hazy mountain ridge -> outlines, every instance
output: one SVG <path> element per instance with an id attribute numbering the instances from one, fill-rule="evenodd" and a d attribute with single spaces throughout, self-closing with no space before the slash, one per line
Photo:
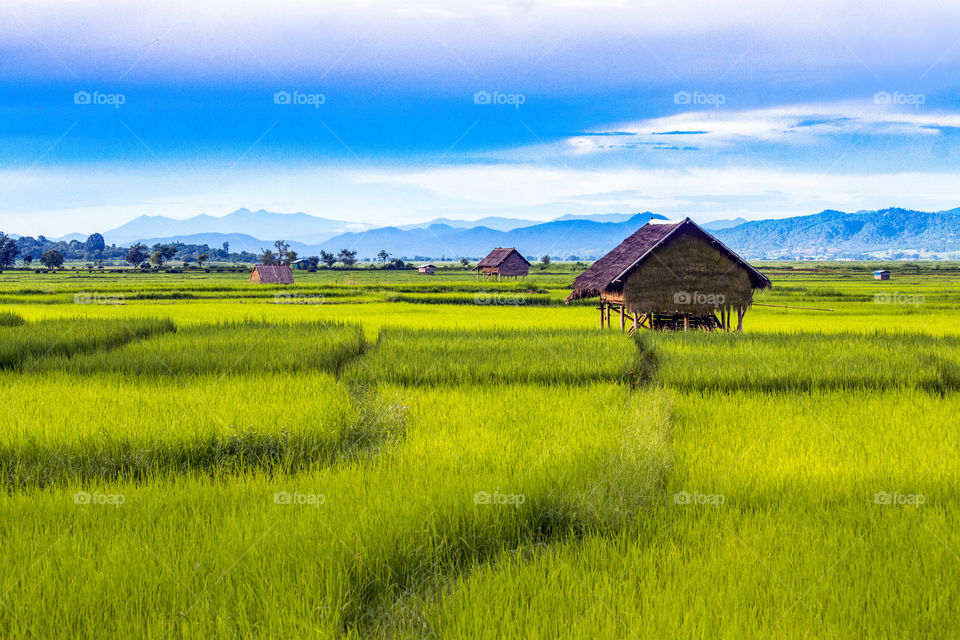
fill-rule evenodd
<path id="1" fill-rule="evenodd" d="M 953 257 L 960 252 L 960 208 L 938 212 L 927 212 L 897 208 L 890 208 L 876 211 L 849 213 L 833 210 L 826 210 L 813 215 L 779 219 L 753 221 L 713 232 L 716 236 L 733 249 L 748 258 L 763 258 L 798 257 L 821 258 Z"/>
<path id="2" fill-rule="evenodd" d="M 317 255 L 322 250 L 337 252 L 345 248 L 355 250 L 361 258 L 372 258 L 382 249 L 395 256 L 431 258 L 479 258 L 497 246 L 516 246 L 525 256 L 536 257 L 546 254 L 559 258 L 596 259 L 651 219 L 667 219 L 654 213 L 623 214 L 563 215 L 547 223 L 501 217 L 489 217 L 474 222 L 444 218 L 417 225 L 378 227 L 316 217 L 301 213 L 284 214 L 242 209 L 220 218 L 202 214 L 182 221 L 159 216 L 143 216 L 103 234 L 108 244 L 128 245 L 138 241 L 148 244 L 178 242 L 218 247 L 229 241 L 232 250 L 258 253 L 282 237 L 301 255 Z M 740 218 L 712 221 L 703 225 L 734 250 L 751 259 L 810 258 L 837 259 L 904 258 L 960 258 L 960 208 L 930 213 L 896 207 L 873 211 L 844 212 L 830 209 L 813 215 L 751 221 Z M 184 230 L 173 234 L 172 228 Z"/>
<path id="3" fill-rule="evenodd" d="M 263 210 L 253 211 L 246 208 L 241 208 L 227 215 L 219 217 L 202 214 L 182 220 L 159 216 L 141 216 L 103 234 L 107 243 L 126 244 L 150 238 L 165 238 L 212 233 L 249 235 L 256 238 L 295 237 L 300 243 L 320 243 L 342 232 L 369 229 L 372 225 L 312 216 L 301 212 L 293 213 L 276 213 Z"/>

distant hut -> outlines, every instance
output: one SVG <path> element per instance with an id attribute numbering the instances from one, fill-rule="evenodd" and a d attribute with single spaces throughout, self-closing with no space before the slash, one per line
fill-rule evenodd
<path id="1" fill-rule="evenodd" d="M 250 283 L 263 284 L 293 284 L 293 277 L 290 267 L 286 265 L 266 265 L 258 264 L 254 268 L 250 278 Z"/>
<path id="2" fill-rule="evenodd" d="M 772 287 L 769 279 L 687 217 L 682 221 L 652 221 L 633 234 L 576 278 L 567 302 L 583 298 L 600 297 L 601 327 L 610 325 L 611 308 L 618 308 L 621 330 L 630 319 L 632 329 L 731 329 L 731 312 L 737 313 L 736 330 L 742 331 L 744 313 L 753 301 L 753 290 Z"/>
<path id="3" fill-rule="evenodd" d="M 435 265 L 429 264 L 426 264 L 418 266 L 418 273 L 426 275 L 434 275 L 435 269 Z"/>
<path id="4" fill-rule="evenodd" d="M 291 268 L 295 270 L 308 270 L 310 266 L 309 260 L 305 259 L 297 259 L 290 263 Z"/>
<path id="5" fill-rule="evenodd" d="M 503 277 L 519 277 L 528 275 L 530 264 L 515 248 L 503 248 L 497 247 L 475 267 L 478 279 L 481 275 Z"/>
<path id="6" fill-rule="evenodd" d="M 890 280 L 890 272 L 887 270 L 878 270 L 873 272 L 873 275 L 876 280 Z"/>

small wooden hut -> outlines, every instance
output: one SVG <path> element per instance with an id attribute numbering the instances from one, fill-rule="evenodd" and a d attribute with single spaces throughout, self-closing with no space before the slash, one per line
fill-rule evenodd
<path id="1" fill-rule="evenodd" d="M 293 284 L 293 277 L 290 267 L 286 265 L 265 265 L 259 264 L 254 267 L 250 277 L 250 283 L 261 284 Z"/>
<path id="2" fill-rule="evenodd" d="M 477 279 L 480 275 L 495 276 L 499 279 L 503 277 L 524 277 L 528 275 L 530 264 L 516 249 L 511 247 L 505 248 L 497 247 L 474 268 L 477 272 Z"/>
<path id="3" fill-rule="evenodd" d="M 418 273 L 426 275 L 434 275 L 435 271 L 435 265 L 429 264 L 426 264 L 418 266 Z"/>
<path id="4" fill-rule="evenodd" d="M 611 309 L 618 309 L 621 330 L 629 320 L 632 329 L 732 329 L 732 312 L 737 314 L 736 330 L 742 331 L 744 313 L 753 302 L 753 290 L 771 287 L 769 279 L 687 217 L 682 221 L 652 221 L 630 236 L 577 277 L 567 302 L 583 298 L 599 297 L 601 327 L 610 325 Z"/>
<path id="5" fill-rule="evenodd" d="M 886 270 L 878 270 L 873 272 L 873 275 L 876 280 L 890 280 L 890 271 Z"/>

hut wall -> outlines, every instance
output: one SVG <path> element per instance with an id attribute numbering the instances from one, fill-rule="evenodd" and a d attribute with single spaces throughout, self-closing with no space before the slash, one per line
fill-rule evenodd
<path id="1" fill-rule="evenodd" d="M 515 251 L 509 254 L 499 265 L 499 274 L 502 276 L 524 276 L 528 275 L 529 269 L 528 263 Z"/>
<path id="2" fill-rule="evenodd" d="M 637 312 L 677 313 L 702 315 L 724 308 L 749 307 L 752 303 L 752 288 L 748 273 L 707 239 L 698 234 L 684 233 L 668 243 L 658 248 L 635 270 L 627 276 L 621 286 L 623 299 L 628 311 Z M 611 288 L 606 295 L 615 296 L 622 294 L 615 288 Z"/>

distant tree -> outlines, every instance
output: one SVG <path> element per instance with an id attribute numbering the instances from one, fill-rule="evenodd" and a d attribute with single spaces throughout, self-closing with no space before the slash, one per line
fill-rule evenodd
<path id="1" fill-rule="evenodd" d="M 377 254 L 377 258 L 380 260 L 381 264 L 385 264 L 390 257 L 390 253 L 383 249 Z"/>
<path id="2" fill-rule="evenodd" d="M 298 259 L 298 255 L 296 251 L 291 251 L 289 250 L 285 252 L 280 264 L 291 265 Z"/>
<path id="3" fill-rule="evenodd" d="M 61 252 L 55 249 L 51 249 L 42 253 L 40 260 L 48 269 L 56 269 L 62 267 L 64 263 L 64 258 Z"/>
<path id="4" fill-rule="evenodd" d="M 316 271 L 320 262 L 320 258 L 317 256 L 310 256 L 306 258 L 310 271 Z"/>
<path id="5" fill-rule="evenodd" d="M 260 258 L 260 263 L 264 265 L 273 265 L 277 263 L 277 258 L 271 250 L 267 249 L 262 251 Z"/>
<path id="6" fill-rule="evenodd" d="M 342 249 L 337 256 L 337 260 L 343 264 L 347 267 L 351 267 L 356 263 L 356 259 L 357 251 L 346 249 Z"/>
<path id="7" fill-rule="evenodd" d="M 327 267 L 331 267 L 335 264 L 337 260 L 337 256 L 330 252 L 323 250 L 321 250 L 319 258 Z"/>
<path id="8" fill-rule="evenodd" d="M 33 256 L 29 254 L 26 254 L 23 258 L 23 262 L 25 266 L 29 266 L 32 262 L 33 260 Z"/>
<path id="9" fill-rule="evenodd" d="M 229 242 L 225 242 L 222 244 L 222 248 L 223 252 L 229 254 L 230 244 Z"/>
<path id="10" fill-rule="evenodd" d="M 464 257 L 465 258 L 461 258 L 459 262 L 462 266 L 462 267 L 467 268 L 469 265 L 469 261 L 468 259 Z"/>
<path id="11" fill-rule="evenodd" d="M 104 237 L 99 233 L 95 233 L 90 235 L 89 235 L 84 245 L 84 254 L 90 259 L 97 259 L 101 257 L 105 248 L 106 248 Z"/>
<path id="12" fill-rule="evenodd" d="M 146 245 L 139 243 L 134 243 L 128 250 L 125 257 L 125 261 L 135 268 L 147 262 L 150 257 Z"/>
<path id="13" fill-rule="evenodd" d="M 551 262 L 551 259 L 549 255 L 543 255 L 540 259 L 541 266 L 541 270 L 543 270 L 547 268 Z"/>
<path id="14" fill-rule="evenodd" d="M 162 266 L 176 255 L 177 249 L 172 245 L 165 245 L 157 243 L 152 247 L 153 253 L 150 258 L 151 262 L 158 267 Z"/>
<path id="15" fill-rule="evenodd" d="M 202 253 L 198 255 L 196 259 L 198 264 L 198 267 L 202 268 L 203 267 L 203 263 L 208 261 L 209 257 L 207 253 Z"/>
<path id="16" fill-rule="evenodd" d="M 17 256 L 20 252 L 19 246 L 16 240 L 1 232 L 0 233 L 0 269 L 13 266 Z"/>

